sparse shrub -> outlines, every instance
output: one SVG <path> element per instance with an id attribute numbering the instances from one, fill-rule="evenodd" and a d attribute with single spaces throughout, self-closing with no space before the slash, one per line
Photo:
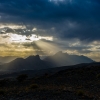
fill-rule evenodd
<path id="1" fill-rule="evenodd" d="M 100 79 L 100 72 L 99 75 L 98 73 L 96 77 L 99 79 Z"/>
<path id="2" fill-rule="evenodd" d="M 30 88 L 29 90 L 29 87 L 25 87 L 25 91 L 26 93 L 29 92 Z"/>
<path id="3" fill-rule="evenodd" d="M 90 74 L 95 75 L 95 72 L 92 70 L 90 70 Z"/>
<path id="4" fill-rule="evenodd" d="M 50 75 L 47 73 L 45 73 L 44 76 L 47 77 Z"/>
<path id="5" fill-rule="evenodd" d="M 4 90 L 0 90 L 0 95 L 4 95 L 5 93 L 5 91 Z"/>
<path id="6" fill-rule="evenodd" d="M 28 78 L 27 74 L 24 74 L 20 75 L 16 78 L 18 81 L 18 82 L 22 82 Z"/>
<path id="7" fill-rule="evenodd" d="M 61 93 L 61 91 L 54 91 L 53 94 L 55 96 L 59 96 Z"/>
<path id="8" fill-rule="evenodd" d="M 44 76 L 48 76 L 48 73 L 45 73 Z"/>
<path id="9" fill-rule="evenodd" d="M 77 90 L 77 94 L 78 96 L 82 96 L 85 95 L 85 94 L 83 90 Z"/>
<path id="10" fill-rule="evenodd" d="M 39 87 L 37 84 L 32 84 L 32 86 L 31 84 L 29 88 L 31 89 L 35 89 Z"/>
<path id="11" fill-rule="evenodd" d="M 9 80 L 5 79 L 1 79 L 3 80 L 0 80 L 0 87 L 2 87 L 6 85 Z"/>
<path id="12" fill-rule="evenodd" d="M 48 73 L 44 73 L 43 75 L 38 77 L 38 79 L 44 78 L 48 78 L 50 75 Z"/>

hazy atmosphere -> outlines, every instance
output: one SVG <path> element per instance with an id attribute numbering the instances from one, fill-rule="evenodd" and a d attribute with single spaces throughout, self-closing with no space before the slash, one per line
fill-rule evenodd
<path id="1" fill-rule="evenodd" d="M 0 100 L 58 100 L 100 100 L 100 0 L 0 0 Z"/>
<path id="2" fill-rule="evenodd" d="M 16 56 L 25 57 L 30 55 L 34 55 L 38 54 L 42 56 L 51 55 L 59 51 L 67 52 L 67 53 L 71 54 L 80 55 L 84 55 L 89 57 L 96 61 L 100 61 L 100 9 L 100 1 L 98 0 L 0 0 L 0 56 Z"/>

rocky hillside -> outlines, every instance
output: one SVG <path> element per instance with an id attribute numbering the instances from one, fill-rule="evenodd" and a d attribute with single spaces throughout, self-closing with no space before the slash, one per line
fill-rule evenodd
<path id="1" fill-rule="evenodd" d="M 81 67 L 79 67 L 73 68 L 73 67 L 69 69 L 65 69 L 53 74 L 48 73 L 44 73 L 44 74 L 40 76 L 36 76 L 32 78 L 28 78 L 28 74 L 21 74 L 17 76 L 13 79 L 12 78 L 6 79 L 8 78 L 0 80 L 0 100 L 9 100 L 7 99 L 14 100 L 100 100 L 100 63 L 97 64 L 90 64 L 92 65 L 85 64 Z"/>

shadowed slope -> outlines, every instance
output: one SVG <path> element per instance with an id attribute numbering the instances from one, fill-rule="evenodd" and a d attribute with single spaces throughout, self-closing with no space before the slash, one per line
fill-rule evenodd
<path id="1" fill-rule="evenodd" d="M 40 55 L 35 55 L 37 56 L 29 56 L 29 57 L 25 59 L 21 58 L 18 58 L 9 63 L 5 64 L 4 64 L 2 68 L 6 69 L 7 70 L 16 70 L 14 71 L 19 70 L 33 70 L 44 69 L 52 67 L 50 65 L 50 64 L 45 61 L 41 60 L 39 56 Z"/>

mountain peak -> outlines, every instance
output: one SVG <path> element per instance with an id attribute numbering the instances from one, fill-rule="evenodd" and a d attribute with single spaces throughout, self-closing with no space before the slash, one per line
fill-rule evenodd
<path id="1" fill-rule="evenodd" d="M 60 51 L 56 53 L 55 56 L 59 56 L 68 55 L 67 53 L 62 53 L 64 52 Z"/>
<path id="2" fill-rule="evenodd" d="M 36 55 L 35 58 L 40 60 L 40 56 L 38 55 Z"/>
<path id="3" fill-rule="evenodd" d="M 34 58 L 34 55 L 30 56 L 25 59 L 30 59 Z"/>
<path id="4" fill-rule="evenodd" d="M 55 55 L 45 58 L 45 62 L 46 61 L 53 63 L 57 65 L 57 67 L 61 66 L 65 66 L 74 65 L 82 63 L 89 63 L 93 62 L 93 60 L 85 56 L 74 55 L 70 55 L 66 53 L 64 53 L 61 51 L 57 52 Z"/>
<path id="5" fill-rule="evenodd" d="M 25 59 L 30 60 L 40 60 L 40 59 L 39 55 L 33 56 L 35 55 L 31 56 L 30 56 Z"/>

